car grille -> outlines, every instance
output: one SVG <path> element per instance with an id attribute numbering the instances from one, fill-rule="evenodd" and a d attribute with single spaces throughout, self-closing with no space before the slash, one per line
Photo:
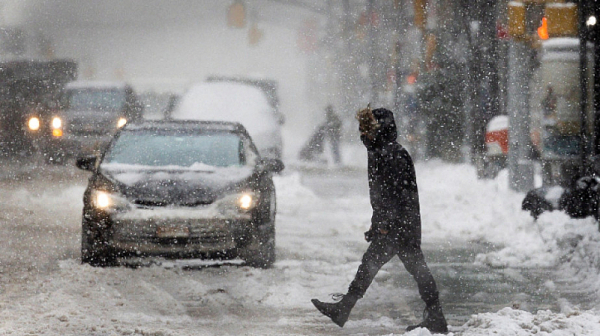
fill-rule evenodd
<path id="1" fill-rule="evenodd" d="M 122 220 L 115 222 L 113 226 L 114 230 L 113 239 L 125 242 L 138 242 L 143 241 L 166 245 L 189 244 L 216 244 L 231 241 L 232 237 L 229 221 L 225 220 L 205 219 L 199 220 L 187 220 L 168 222 L 164 221 L 158 222 L 152 220 L 138 221 L 134 221 Z M 162 226 L 174 227 L 181 226 L 187 227 L 189 231 L 189 236 L 182 238 L 161 238 L 156 235 L 158 228 Z"/>
<path id="2" fill-rule="evenodd" d="M 211 200 L 202 200 L 194 202 L 185 202 L 171 203 L 163 201 L 145 200 L 138 200 L 133 201 L 134 204 L 143 207 L 163 207 L 172 205 L 186 207 L 196 207 L 202 205 L 208 205 L 214 202 Z"/>
<path id="3" fill-rule="evenodd" d="M 101 136 L 108 135 L 114 130 L 99 129 L 95 128 L 93 129 L 85 129 L 69 128 L 69 134 L 77 136 Z"/>
<path id="4" fill-rule="evenodd" d="M 108 135 L 116 131 L 115 127 L 112 126 L 112 124 L 100 123 L 91 123 L 87 120 L 74 119 L 69 122 L 68 129 L 67 129 L 70 134 L 78 136 L 89 136 Z"/>

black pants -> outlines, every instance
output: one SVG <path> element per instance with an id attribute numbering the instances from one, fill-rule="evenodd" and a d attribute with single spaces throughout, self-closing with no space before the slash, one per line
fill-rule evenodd
<path id="1" fill-rule="evenodd" d="M 411 240 L 407 242 L 395 240 L 390 237 L 382 235 L 376 235 L 364 255 L 355 277 L 349 287 L 348 293 L 362 298 L 368 288 L 381 267 L 389 261 L 397 254 L 407 270 L 413 277 L 417 283 L 420 295 L 423 301 L 429 306 L 438 302 L 439 295 L 435 281 L 425 261 L 419 242 L 416 240 Z"/>

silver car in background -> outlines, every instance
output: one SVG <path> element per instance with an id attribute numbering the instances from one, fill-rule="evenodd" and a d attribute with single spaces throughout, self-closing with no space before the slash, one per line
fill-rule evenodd
<path id="1" fill-rule="evenodd" d="M 181 98 L 177 107 L 170 116 L 174 120 L 206 120 L 239 122 L 247 129 L 262 156 L 266 158 L 282 159 L 283 143 L 281 130 L 282 118 L 275 110 L 264 91 L 255 86 L 243 83 L 229 82 L 205 82 L 193 85 Z"/>

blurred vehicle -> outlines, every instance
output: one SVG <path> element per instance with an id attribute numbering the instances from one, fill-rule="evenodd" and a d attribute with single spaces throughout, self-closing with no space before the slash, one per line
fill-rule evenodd
<path id="1" fill-rule="evenodd" d="M 106 146 L 116 131 L 128 122 L 135 121 L 142 118 L 143 107 L 131 86 L 125 83 L 119 82 L 89 81 L 77 81 L 67 84 L 61 100 L 61 109 L 52 115 L 52 119 L 49 122 L 48 139 L 41 145 L 47 162 L 60 162 L 69 157 L 74 157 L 99 151 Z"/>
<path id="2" fill-rule="evenodd" d="M 166 121 L 162 120 L 128 124 L 118 132 L 103 155 L 79 158 L 76 163 L 79 168 L 94 172 L 85 191 L 82 227 L 82 262 L 102 266 L 116 264 L 117 257 L 157 255 L 167 257 L 240 257 L 254 267 L 270 267 L 275 260 L 275 225 L 276 201 L 272 173 L 284 169 L 281 160 L 261 158 L 245 128 L 240 123 L 200 121 Z"/>
<path id="3" fill-rule="evenodd" d="M 177 103 L 179 95 L 172 93 L 165 93 L 147 92 L 139 94 L 139 98 L 142 103 L 144 107 L 144 111 L 143 118 L 147 120 L 156 120 L 167 119 L 169 118 Z"/>
<path id="4" fill-rule="evenodd" d="M 240 122 L 248 131 L 252 137 L 262 157 L 281 159 L 282 155 L 283 145 L 281 130 L 281 122 L 264 92 L 255 86 L 236 82 L 206 82 L 193 85 L 181 98 L 177 106 L 170 116 L 175 120 L 207 120 Z"/>
<path id="5" fill-rule="evenodd" d="M 278 85 L 277 81 L 270 79 L 252 78 L 233 76 L 234 77 L 224 76 L 210 76 L 207 78 L 207 82 L 233 82 L 245 84 L 249 85 L 254 86 L 260 89 L 265 93 L 267 97 L 269 102 L 273 109 L 274 116 L 281 126 L 285 123 L 285 119 L 284 115 L 280 111 L 280 101 L 278 93 Z"/>
<path id="6" fill-rule="evenodd" d="M 77 65 L 74 61 L 68 60 L 40 61 L 36 60 L 13 60 L 0 62 L 0 155 L 29 155 L 35 153 L 38 149 L 38 143 L 47 136 L 47 130 L 50 126 L 52 115 L 56 113 L 59 106 L 59 101 L 66 83 L 74 80 L 77 74 Z"/>

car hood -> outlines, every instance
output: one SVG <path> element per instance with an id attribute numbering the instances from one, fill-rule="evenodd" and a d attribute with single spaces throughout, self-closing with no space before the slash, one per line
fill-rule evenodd
<path id="1" fill-rule="evenodd" d="M 126 198 L 132 203 L 143 206 L 165 206 L 169 205 L 186 206 L 193 206 L 212 203 L 223 196 L 237 191 L 247 186 L 253 175 L 252 167 L 229 167 L 225 168 L 213 167 L 209 169 L 195 169 L 180 167 L 147 167 L 132 165 L 112 165 L 101 166 L 101 174 L 111 181 Z"/>

